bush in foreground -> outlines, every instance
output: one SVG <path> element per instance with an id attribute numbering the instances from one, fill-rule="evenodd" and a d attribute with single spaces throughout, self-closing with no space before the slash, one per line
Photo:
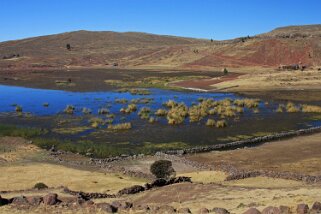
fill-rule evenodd
<path id="1" fill-rule="evenodd" d="M 160 178 L 167 179 L 173 176 L 175 176 L 175 171 L 172 166 L 172 162 L 167 160 L 159 160 L 157 161 L 156 161 L 151 165 L 150 170 L 151 173 L 157 177 L 155 178 Z"/>

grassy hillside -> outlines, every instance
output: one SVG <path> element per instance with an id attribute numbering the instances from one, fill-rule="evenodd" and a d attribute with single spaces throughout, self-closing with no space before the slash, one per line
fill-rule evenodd
<path id="1" fill-rule="evenodd" d="M 121 67 L 162 67 L 192 69 L 253 66 L 270 67 L 277 67 L 281 64 L 296 64 L 300 63 L 312 66 L 321 65 L 321 25 L 308 25 L 306 26 L 294 26 L 278 28 L 270 32 L 252 37 L 246 37 L 223 41 L 213 41 L 197 39 L 130 32 L 125 33 L 80 31 L 25 39 L 0 43 L 0 66 L 1 70 L 24 69 L 29 69 L 63 68 L 76 66 L 95 67 L 112 67 L 117 64 Z M 66 48 L 67 43 L 71 46 L 70 50 Z"/>

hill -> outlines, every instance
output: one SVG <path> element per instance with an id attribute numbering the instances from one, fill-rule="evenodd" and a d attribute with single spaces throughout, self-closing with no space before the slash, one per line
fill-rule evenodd
<path id="1" fill-rule="evenodd" d="M 0 66 L 1 70 L 24 69 L 36 69 L 81 67 L 127 67 L 148 68 L 152 67 L 163 68 L 192 69 L 201 69 L 231 67 L 266 67 L 275 68 L 282 64 L 302 64 L 310 66 L 316 66 L 321 65 L 321 25 L 309 25 L 305 26 L 294 26 L 278 28 L 270 32 L 250 37 L 237 38 L 232 40 L 218 41 L 169 36 L 132 32 L 120 33 L 107 31 L 103 32 L 79 31 L 6 42 L 0 43 Z M 70 44 L 70 50 L 66 47 Z"/>

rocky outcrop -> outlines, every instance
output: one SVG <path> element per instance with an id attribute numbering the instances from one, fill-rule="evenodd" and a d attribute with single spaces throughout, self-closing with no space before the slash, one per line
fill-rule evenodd
<path id="1" fill-rule="evenodd" d="M 1 194 L 0 196 L 0 206 L 6 205 L 10 203 L 11 202 L 7 199 L 1 197 Z"/>
<path id="2" fill-rule="evenodd" d="M 249 208 L 248 210 L 243 213 L 244 214 L 261 214 L 261 212 L 255 208 Z"/>
<path id="3" fill-rule="evenodd" d="M 127 188 L 125 188 L 119 191 L 117 195 L 122 196 L 120 195 L 131 194 L 135 194 L 146 190 L 145 189 L 143 186 L 137 185 L 135 185 Z"/>
<path id="4" fill-rule="evenodd" d="M 58 195 L 54 193 L 50 193 L 46 195 L 43 197 L 43 203 L 46 205 L 54 205 L 60 202 L 58 199 Z"/>

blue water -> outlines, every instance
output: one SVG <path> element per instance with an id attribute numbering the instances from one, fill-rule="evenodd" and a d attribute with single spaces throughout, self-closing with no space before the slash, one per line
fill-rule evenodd
<path id="1" fill-rule="evenodd" d="M 19 105 L 23 108 L 23 112 L 28 112 L 34 115 L 43 116 L 47 116 L 62 113 L 67 105 L 72 105 L 76 108 L 75 115 L 82 115 L 81 109 L 84 107 L 92 109 L 92 114 L 98 114 L 98 109 L 104 107 L 109 109 L 113 113 L 118 113 L 120 108 L 128 106 L 128 104 L 115 103 L 115 99 L 125 99 L 129 100 L 141 98 L 151 98 L 154 100 L 149 104 L 137 104 L 138 108 L 143 106 L 147 106 L 154 110 L 162 107 L 162 103 L 172 99 L 178 102 L 183 102 L 189 106 L 194 102 L 195 103 L 199 97 L 210 98 L 217 100 L 228 98 L 236 99 L 240 97 L 230 93 L 213 93 L 191 92 L 184 92 L 156 89 L 150 89 L 151 95 L 133 95 L 128 92 L 122 93 L 114 91 L 98 92 L 73 92 L 57 90 L 35 89 L 22 87 L 8 86 L 0 85 L 0 112 L 15 112 L 15 105 Z M 43 103 L 48 103 L 50 107 L 44 107 Z"/>

